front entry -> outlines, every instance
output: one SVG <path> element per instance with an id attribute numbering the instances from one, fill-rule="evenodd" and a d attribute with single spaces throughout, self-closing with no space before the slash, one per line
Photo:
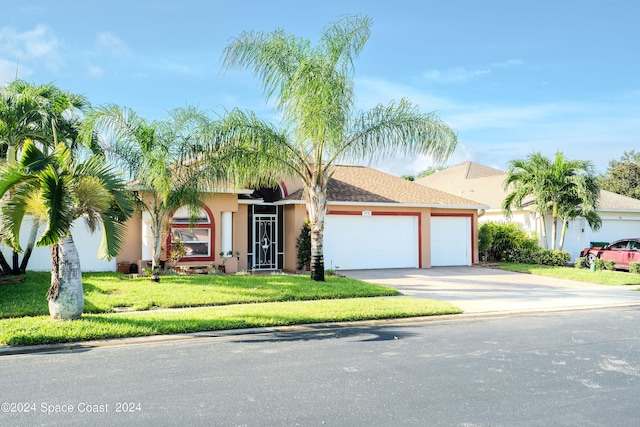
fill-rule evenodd
<path id="1" fill-rule="evenodd" d="M 253 239 L 253 251 L 255 261 L 253 267 L 257 269 L 277 269 L 277 215 L 271 214 L 259 214 L 254 216 Z"/>
<path id="2" fill-rule="evenodd" d="M 282 208 L 269 204 L 250 206 L 249 212 L 250 232 L 248 246 L 250 249 L 248 260 L 249 268 L 253 270 L 277 270 L 282 268 L 284 255 L 283 248 L 283 237 Z"/>

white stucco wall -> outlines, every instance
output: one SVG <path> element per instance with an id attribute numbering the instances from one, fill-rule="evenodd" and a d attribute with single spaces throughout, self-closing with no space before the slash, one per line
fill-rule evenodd
<path id="1" fill-rule="evenodd" d="M 83 272 L 96 271 L 116 271 L 116 263 L 115 259 L 109 261 L 99 259 L 97 255 L 102 235 L 102 227 L 99 227 L 94 234 L 90 233 L 83 218 L 74 222 L 72 228 L 72 236 L 80 257 L 81 268 Z M 51 247 L 35 247 L 27 266 L 27 270 L 34 271 L 51 271 Z M 27 218 L 23 223 L 20 236 L 20 242 L 23 249 L 26 246 L 31 228 L 31 221 Z M 6 245 L 2 245 L 2 251 L 9 264 L 11 264 L 12 251 Z M 39 234 L 44 231 L 44 227 L 40 227 Z M 20 255 L 20 260 L 22 259 L 22 255 Z"/>

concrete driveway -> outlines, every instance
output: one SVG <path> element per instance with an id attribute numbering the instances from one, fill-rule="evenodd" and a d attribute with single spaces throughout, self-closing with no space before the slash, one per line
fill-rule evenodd
<path id="1" fill-rule="evenodd" d="M 640 305 L 640 292 L 635 292 L 640 286 L 613 287 L 505 271 L 497 269 L 481 267 L 436 267 L 429 269 L 401 269 L 357 270 L 339 271 L 346 276 L 378 284 L 394 287 L 405 295 L 447 301 L 459 307 L 466 313 L 517 312 L 556 310 L 618 306 Z"/>

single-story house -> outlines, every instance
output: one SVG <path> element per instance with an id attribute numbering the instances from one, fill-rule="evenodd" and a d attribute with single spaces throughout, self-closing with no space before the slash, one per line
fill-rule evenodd
<path id="1" fill-rule="evenodd" d="M 502 203 L 507 193 L 504 189 L 505 172 L 473 162 L 467 161 L 417 180 L 419 184 L 438 189 L 453 195 L 470 199 L 490 207 L 479 214 L 479 223 L 491 221 L 503 222 L 507 220 L 502 211 Z M 583 217 L 569 222 L 563 249 L 569 252 L 575 261 L 581 250 L 597 242 L 609 242 L 623 238 L 640 236 L 640 200 L 601 190 L 597 210 L 602 220 L 602 227 L 597 231 L 593 231 Z M 520 223 L 527 232 L 534 232 L 539 237 L 541 247 L 545 246 L 542 230 L 542 222 L 538 215 L 532 212 L 529 206 L 524 206 L 522 210 L 514 210 L 510 221 Z M 552 219 L 550 215 L 545 217 L 546 235 L 551 236 Z M 558 222 L 558 237 L 561 231 L 561 222 Z"/>
<path id="2" fill-rule="evenodd" d="M 446 265 L 470 265 L 478 260 L 477 238 L 478 210 L 489 207 L 481 203 L 423 186 L 368 167 L 356 166 L 336 166 L 328 187 L 328 210 L 324 231 L 324 259 L 326 269 L 411 268 L 427 268 Z M 177 238 L 183 242 L 187 253 L 179 265 L 196 267 L 218 265 L 224 262 L 227 272 L 244 271 L 295 270 L 297 261 L 296 244 L 306 213 L 301 184 L 290 180 L 272 189 L 218 191 L 203 195 L 201 213 L 195 225 L 191 228 L 186 210 L 175 211 L 166 246 L 170 248 L 170 239 Z M 82 269 L 86 271 L 115 271 L 117 267 L 133 264 L 144 267 L 151 258 L 146 214 L 138 212 L 127 223 L 128 234 L 125 244 L 116 260 L 110 262 L 97 260 L 97 243 L 94 248 L 87 243 L 100 240 L 100 235 L 89 236 L 83 224 L 76 224 L 73 231 L 74 239 L 80 249 Z M 29 268 L 33 270 L 48 270 L 50 266 L 50 248 L 37 248 Z M 221 258 L 220 251 L 234 253 L 229 258 Z M 170 255 L 164 247 L 162 259 L 168 259 Z"/>

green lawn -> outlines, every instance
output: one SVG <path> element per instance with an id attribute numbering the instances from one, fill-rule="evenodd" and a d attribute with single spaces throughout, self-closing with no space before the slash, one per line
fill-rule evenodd
<path id="1" fill-rule="evenodd" d="M 526 264 L 506 263 L 500 262 L 500 267 L 505 270 L 552 277 L 612 286 L 640 285 L 640 274 L 633 274 L 621 271 L 598 271 L 592 272 L 588 269 L 578 269 L 571 267 L 558 267 Z"/>
<path id="2" fill-rule="evenodd" d="M 83 275 L 85 294 L 85 314 L 82 319 L 69 322 L 54 322 L 49 318 L 46 297 L 50 277 L 48 273 L 28 273 L 24 284 L 0 284 L 0 344 L 23 345 L 80 341 L 124 337 L 311 323 L 423 316 L 460 313 L 460 309 L 445 302 L 394 296 L 399 294 L 395 289 L 341 277 L 328 276 L 325 283 L 312 282 L 308 276 L 287 275 L 227 276 L 163 276 L 160 283 L 154 283 L 145 278 L 134 279 L 115 273 L 88 273 Z M 116 313 L 122 306 L 135 311 Z"/>

